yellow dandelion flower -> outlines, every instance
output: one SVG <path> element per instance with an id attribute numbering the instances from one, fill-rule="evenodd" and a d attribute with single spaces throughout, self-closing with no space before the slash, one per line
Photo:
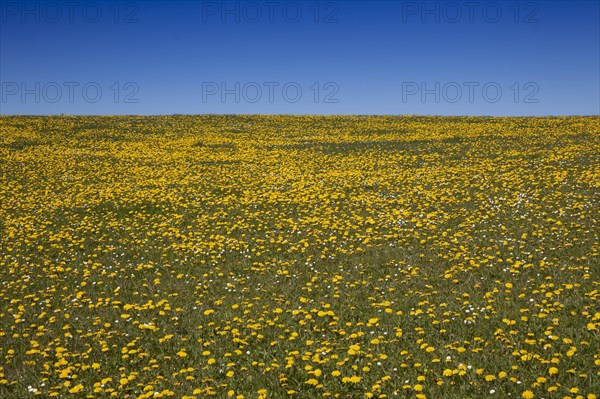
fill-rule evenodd
<path id="1" fill-rule="evenodd" d="M 534 398 L 534 394 L 531 390 L 527 390 L 523 392 L 521 396 L 525 399 L 530 399 Z"/>
<path id="2" fill-rule="evenodd" d="M 70 389 L 69 388 L 69 393 L 77 393 L 83 390 L 84 386 L 82 384 L 78 384 L 76 385 Z"/>

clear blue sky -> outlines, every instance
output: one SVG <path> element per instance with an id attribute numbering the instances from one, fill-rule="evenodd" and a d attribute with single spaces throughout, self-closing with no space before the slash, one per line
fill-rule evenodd
<path id="1" fill-rule="evenodd" d="M 322 1 L 91 1 L 0 1 L 0 114 L 192 114 L 215 113 L 496 115 L 596 115 L 600 113 L 600 1 Z"/>

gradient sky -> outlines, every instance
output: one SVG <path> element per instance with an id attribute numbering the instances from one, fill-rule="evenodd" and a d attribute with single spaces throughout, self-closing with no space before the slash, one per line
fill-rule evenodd
<path id="1" fill-rule="evenodd" d="M 0 0 L 0 114 L 194 114 L 217 113 L 492 115 L 600 115 L 600 1 L 268 1 L 12 1 Z"/>

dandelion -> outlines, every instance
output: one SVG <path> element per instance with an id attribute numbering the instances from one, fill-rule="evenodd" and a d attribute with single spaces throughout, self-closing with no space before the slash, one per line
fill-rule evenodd
<path id="1" fill-rule="evenodd" d="M 69 393 L 77 393 L 83 390 L 83 388 L 84 388 L 82 384 L 78 384 L 69 389 Z"/>

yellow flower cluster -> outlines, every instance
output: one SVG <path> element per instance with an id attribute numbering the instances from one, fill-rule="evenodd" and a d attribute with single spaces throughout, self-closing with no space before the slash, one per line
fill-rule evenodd
<path id="1" fill-rule="evenodd" d="M 484 397 L 595 399 L 600 389 L 600 117 L 527 118 L 336 116 L 205 116 L 135 117 L 0 117 L 0 397 L 205 398 L 448 398 Z"/>

